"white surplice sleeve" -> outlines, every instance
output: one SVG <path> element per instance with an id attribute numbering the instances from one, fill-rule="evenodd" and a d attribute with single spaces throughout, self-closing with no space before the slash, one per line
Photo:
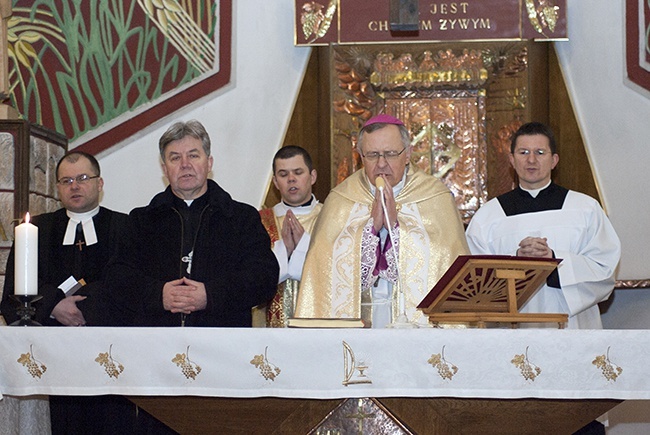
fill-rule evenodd
<path id="1" fill-rule="evenodd" d="M 302 276 L 302 272 L 308 248 L 310 243 L 311 237 L 309 233 L 305 231 L 302 236 L 298 244 L 294 250 L 288 264 L 288 278 L 300 280 Z"/>
<path id="2" fill-rule="evenodd" d="M 482 206 L 477 212 L 470 222 L 466 231 L 466 236 L 470 252 L 474 255 L 515 255 L 518 248 L 518 242 L 506 243 L 500 243 L 497 248 L 494 238 L 499 237 L 497 229 L 495 237 L 493 227 L 499 228 L 499 223 L 507 219 L 496 199 L 494 199 Z"/>
<path id="3" fill-rule="evenodd" d="M 280 268 L 279 275 L 278 284 L 283 282 L 289 278 L 288 270 L 289 262 L 286 246 L 281 238 L 275 242 L 273 248 L 273 252 L 278 262 Z"/>
<path id="4" fill-rule="evenodd" d="M 584 311 L 607 299 L 613 290 L 615 282 L 615 270 L 618 264 L 621 253 L 620 241 L 613 227 L 603 211 L 597 203 L 589 197 L 590 203 L 584 211 L 584 226 L 575 250 L 563 246 L 554 250 L 556 258 L 563 258 L 562 264 L 558 269 L 562 290 L 572 316 Z"/>
<path id="5" fill-rule="evenodd" d="M 311 237 L 309 233 L 305 231 L 294 251 L 289 259 L 285 243 L 282 239 L 277 240 L 272 248 L 280 267 L 280 271 L 278 283 L 281 283 L 288 279 L 300 280 L 302 275 L 302 271 L 304 264 Z"/>

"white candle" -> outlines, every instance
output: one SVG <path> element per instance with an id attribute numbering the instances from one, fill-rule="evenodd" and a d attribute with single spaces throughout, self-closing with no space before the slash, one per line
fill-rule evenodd
<path id="1" fill-rule="evenodd" d="M 29 213 L 26 213 L 25 223 L 19 225 L 15 228 L 14 255 L 15 279 L 14 291 L 16 295 L 38 295 L 38 228 L 29 222 Z"/>

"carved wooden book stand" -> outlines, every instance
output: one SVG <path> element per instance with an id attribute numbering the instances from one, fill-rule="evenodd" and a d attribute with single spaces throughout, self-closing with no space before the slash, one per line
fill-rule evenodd
<path id="1" fill-rule="evenodd" d="M 568 314 L 552 313 L 520 313 L 519 310 L 544 283 L 549 275 L 555 270 L 560 259 L 505 256 L 482 256 L 459 256 L 439 281 L 417 307 L 429 317 L 430 323 L 437 325 L 443 323 L 468 323 L 483 328 L 487 322 L 511 323 L 513 327 L 520 323 L 558 323 L 561 329 L 568 320 Z"/>

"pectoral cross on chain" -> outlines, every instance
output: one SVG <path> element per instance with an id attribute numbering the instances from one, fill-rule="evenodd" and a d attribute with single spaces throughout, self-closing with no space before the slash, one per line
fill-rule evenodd
<path id="1" fill-rule="evenodd" d="M 187 270 L 188 275 L 192 274 L 191 273 L 192 261 L 193 251 L 191 251 L 187 256 L 183 256 L 181 259 L 182 262 L 187 263 L 188 263 Z"/>
<path id="2" fill-rule="evenodd" d="M 82 251 L 82 248 L 85 243 L 81 240 L 80 240 L 74 245 L 77 245 L 79 249 L 79 251 Z"/>

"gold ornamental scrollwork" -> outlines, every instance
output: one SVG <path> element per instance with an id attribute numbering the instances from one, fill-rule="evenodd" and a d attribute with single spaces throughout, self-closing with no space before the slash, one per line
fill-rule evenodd
<path id="1" fill-rule="evenodd" d="M 337 0 L 330 0 L 326 10 L 324 5 L 314 1 L 304 3 L 302 7 L 300 19 L 304 36 L 308 44 L 312 43 L 326 34 L 330 27 L 337 7 Z M 322 12 L 324 8 L 326 12 Z"/>
<path id="2" fill-rule="evenodd" d="M 9 241 L 7 234 L 3 225 L 1 221 L 0 223 L 0 241 Z"/>
<path id="3" fill-rule="evenodd" d="M 409 52 L 400 54 L 396 59 L 392 52 L 381 52 L 377 54 L 374 63 L 374 69 L 370 75 L 370 82 L 378 91 L 390 91 L 398 89 L 429 89 L 444 86 L 469 88 L 477 88 L 483 86 L 488 78 L 488 71 L 484 65 L 483 53 L 478 50 L 464 49 L 458 56 L 452 49 L 438 50 L 435 55 L 429 50 L 423 51 L 420 62 L 415 60 L 415 55 Z"/>
<path id="4" fill-rule="evenodd" d="M 544 29 L 548 28 L 552 32 L 554 32 L 559 16 L 559 7 L 554 0 L 525 0 L 527 14 L 530 22 L 537 32 L 545 36 Z"/>
<path id="5" fill-rule="evenodd" d="M 414 140 L 411 163 L 427 173 L 439 177 L 452 192 L 464 221 L 468 222 L 480 205 L 487 201 L 487 152 L 498 152 L 488 147 L 486 125 L 486 92 L 491 83 L 500 89 L 492 94 L 500 96 L 510 89 L 501 82 L 520 75 L 520 70 L 527 68 L 525 55 L 520 60 L 521 46 L 507 47 L 482 45 L 485 48 L 471 48 L 459 43 L 440 45 L 440 50 L 424 45 L 402 47 L 386 46 L 358 47 L 336 46 L 331 50 L 332 83 L 332 184 L 337 185 L 363 166 L 359 154 L 355 151 L 358 131 L 366 120 L 378 113 L 386 113 L 402 119 Z M 508 108 L 494 106 L 500 114 L 491 118 L 500 122 Z M 506 171 L 506 177 L 494 176 L 495 179 L 509 178 L 512 185 L 512 176 Z"/>
<path id="6" fill-rule="evenodd" d="M 650 288 L 650 279 L 644 279 L 640 280 L 617 280 L 615 284 L 615 288 L 620 289 L 635 289 Z"/>

